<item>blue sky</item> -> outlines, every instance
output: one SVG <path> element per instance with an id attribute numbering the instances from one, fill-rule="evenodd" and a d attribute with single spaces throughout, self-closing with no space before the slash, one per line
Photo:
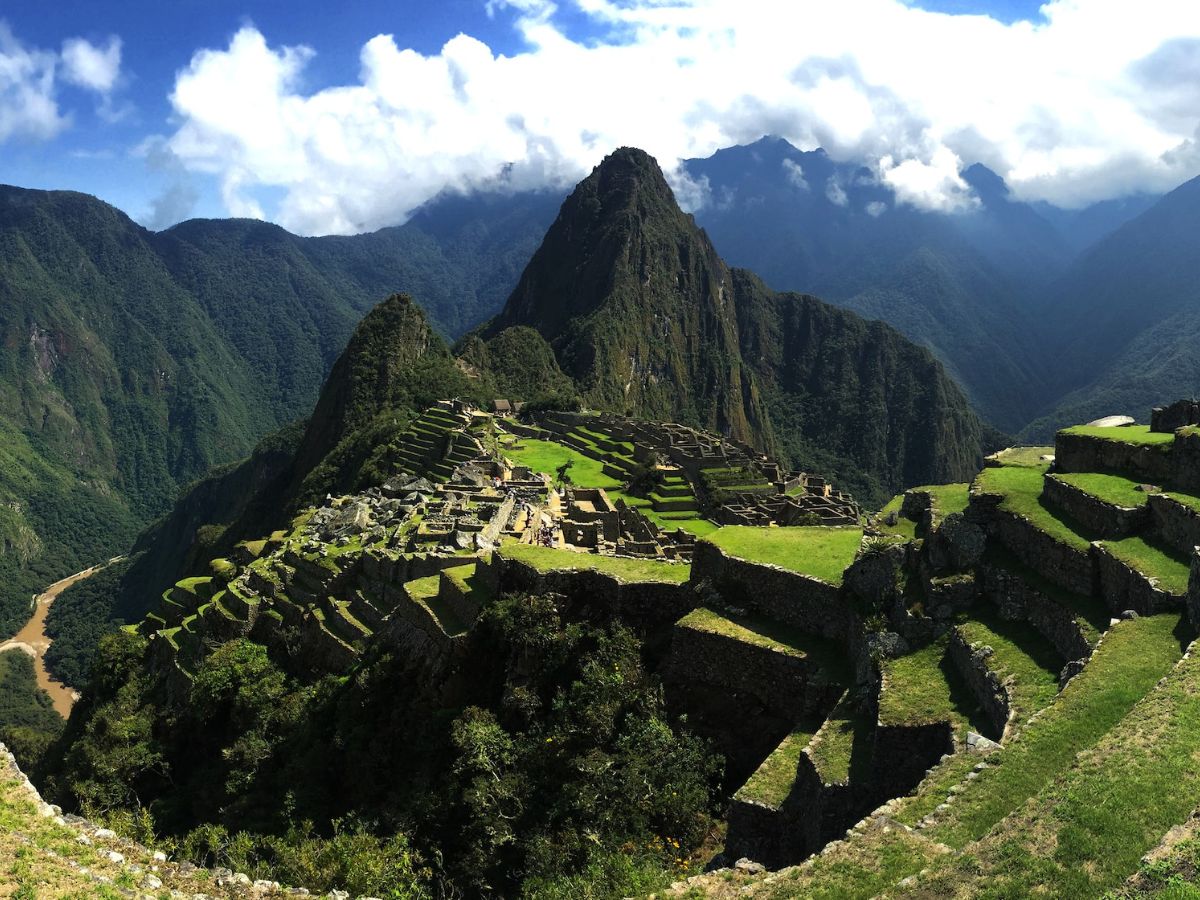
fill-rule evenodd
<path id="1" fill-rule="evenodd" d="M 1018 195 L 1073 205 L 1139 190 L 1164 190 L 1200 170 L 1200 89 L 1187 88 L 1200 68 L 1200 4 L 1187 0 L 1148 0 L 1135 6 L 1110 0 L 1056 0 L 1046 6 L 1023 0 L 861 0 L 772 2 L 757 0 L 442 0 L 438 2 L 242 2 L 187 0 L 58 3 L 3 0 L 0 9 L 0 62 L 20 60 L 27 74 L 0 81 L 0 181 L 36 188 L 68 188 L 96 194 L 149 224 L 163 226 L 183 216 L 256 215 L 305 233 L 352 232 L 394 223 L 441 189 L 571 183 L 619 142 L 645 146 L 670 170 L 677 160 L 777 132 L 805 149 L 823 145 L 835 156 L 862 160 L 896 191 L 897 201 L 947 210 L 970 205 L 957 170 L 981 160 L 1008 178 Z M 42 105 L 4 119 L 3 107 L 32 90 Z M 66 52 L 64 41 L 93 52 L 89 70 Z M 676 184 L 677 192 L 704 203 L 703 185 Z"/>

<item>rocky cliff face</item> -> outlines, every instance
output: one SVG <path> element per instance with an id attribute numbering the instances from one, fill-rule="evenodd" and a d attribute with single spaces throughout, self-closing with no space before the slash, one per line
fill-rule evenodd
<path id="1" fill-rule="evenodd" d="M 656 162 L 642 151 L 622 147 L 606 159 L 568 198 L 499 317 L 489 328 L 490 335 L 510 325 L 528 325 L 538 330 L 551 344 L 564 371 L 575 379 L 589 404 L 650 418 L 680 418 L 765 447 L 774 445 L 773 431 L 753 382 L 743 372 L 729 271 L 704 235 L 679 208 Z"/>

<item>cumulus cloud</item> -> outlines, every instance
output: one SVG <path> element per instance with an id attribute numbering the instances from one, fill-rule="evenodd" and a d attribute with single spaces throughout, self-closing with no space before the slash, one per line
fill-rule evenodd
<path id="1" fill-rule="evenodd" d="M 54 54 L 26 47 L 17 40 L 5 22 L 0 21 L 0 142 L 18 136 L 42 139 L 53 137 L 66 127 L 68 121 L 59 111 L 55 95 L 55 69 L 57 60 Z"/>
<path id="2" fill-rule="evenodd" d="M 643 147 L 674 172 L 679 160 L 776 133 L 805 150 L 823 146 L 833 158 L 866 163 L 902 202 L 943 211 L 968 208 L 973 200 L 957 169 L 978 160 L 1004 176 L 1018 198 L 1076 205 L 1138 190 L 1163 190 L 1196 173 L 1191 141 L 1200 117 L 1192 82 L 1200 31 L 1200 3 L 1184 0 L 1049 0 L 1036 22 L 926 12 L 902 0 L 846 0 L 830 4 L 768 0 L 496 0 L 488 0 L 489 13 L 510 17 L 525 44 L 509 57 L 462 33 L 433 55 L 404 48 L 390 35 L 378 35 L 363 45 L 357 79 L 318 90 L 306 90 L 302 77 L 313 48 L 276 46 L 252 26 L 241 28 L 225 49 L 201 49 L 177 78 L 171 99 L 181 125 L 166 139 L 187 168 L 216 175 L 231 214 L 269 216 L 302 233 L 362 231 L 401 221 L 420 203 L 446 189 L 570 184 L 623 143 Z M 255 197 L 282 196 L 277 206 L 265 210 Z M 575 40 L 581 18 L 589 23 L 587 40 Z M 700 190 L 692 201 L 711 202 Z"/>
<path id="3" fill-rule="evenodd" d="M 101 99 L 99 110 L 107 119 L 117 115 L 111 103 L 111 95 L 120 77 L 121 41 L 113 36 L 103 49 L 81 38 L 71 38 L 64 42 L 61 54 L 28 46 L 19 41 L 5 22 L 0 19 L 0 142 L 15 137 L 50 139 L 69 126 L 70 117 L 60 109 L 58 94 L 59 74 L 66 82 L 98 94 Z"/>
<path id="4" fill-rule="evenodd" d="M 82 38 L 71 38 L 63 42 L 62 57 L 64 77 L 68 82 L 101 94 L 109 94 L 116 85 L 120 71 L 122 43 L 116 36 L 110 38 L 106 46 L 101 48 Z"/>

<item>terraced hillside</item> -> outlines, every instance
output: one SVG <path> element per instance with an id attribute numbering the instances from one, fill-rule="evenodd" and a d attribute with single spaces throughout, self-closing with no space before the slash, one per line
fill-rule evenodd
<path id="1" fill-rule="evenodd" d="M 873 520 L 863 553 L 845 575 L 847 585 L 860 589 L 871 557 L 890 558 L 902 583 L 881 610 L 895 636 L 883 653 L 874 705 L 853 720 L 844 697 L 824 725 L 801 722 L 734 797 L 726 858 L 744 855 L 782 869 L 763 877 L 746 864 L 676 884 L 669 895 L 778 897 L 969 896 L 1190 896 L 1196 875 L 1192 812 L 1200 802 L 1193 761 L 1199 749 L 1196 666 L 1190 648 L 1200 579 L 1192 577 L 1196 530 L 1194 428 L 1160 432 L 1133 427 L 1076 427 L 1059 433 L 1055 448 L 1019 448 L 995 454 L 970 487 L 918 488 L 898 497 Z M 893 768 L 915 749 L 922 730 L 926 765 L 900 790 L 861 797 L 858 816 L 847 809 L 845 798 L 870 786 L 870 758 L 881 754 Z M 825 847 L 806 860 L 794 834 L 828 818 L 831 807 L 844 813 L 827 827 Z M 909 730 L 907 751 L 898 754 L 888 734 L 899 727 Z M 895 655 L 896 636 L 911 648 Z"/>
<path id="2" fill-rule="evenodd" d="M 177 583 L 140 627 L 147 680 L 100 692 L 92 716 L 130 702 L 128 692 L 166 708 L 155 727 L 159 747 L 183 747 L 187 705 L 213 689 L 213 666 L 247 640 L 300 684 L 339 684 L 356 699 L 336 693 L 338 742 L 357 741 L 382 659 L 406 673 L 395 697 L 424 697 L 434 730 L 455 714 L 456 730 L 486 714 L 534 736 L 597 668 L 547 706 L 528 682 L 536 667 L 564 664 L 538 615 L 550 615 L 563 635 L 614 627 L 634 641 L 670 726 L 707 739 L 723 761 L 713 787 L 725 824 L 722 860 L 746 859 L 778 871 L 757 876 L 749 863 L 676 882 L 674 894 L 859 897 L 896 893 L 1094 896 L 1151 878 L 1140 860 L 1200 803 L 1200 783 L 1189 762 L 1200 749 L 1188 608 L 1200 609 L 1200 576 L 1192 577 L 1189 541 L 1200 543 L 1200 502 L 1194 498 L 1193 427 L 1161 436 L 1145 429 L 1068 429 L 1053 448 L 1019 448 L 996 453 L 972 483 L 913 488 L 871 518 L 838 525 L 720 524 L 730 507 L 714 505 L 713 469 L 751 473 L 782 499 L 796 483 L 815 498 L 835 496 L 817 477 L 781 472 L 764 458 L 711 459 L 720 443 L 664 443 L 651 428 L 616 417 L 550 416 L 530 424 L 447 401 L 423 413 L 386 451 L 392 474 L 384 483 L 305 511 L 287 529 L 240 546 L 206 575 Z M 156 809 L 177 810 L 181 790 L 201 823 L 238 798 L 227 780 L 216 796 L 208 773 L 243 751 L 235 729 L 228 744 L 163 758 L 169 776 L 137 779 L 127 785 Z M 327 790 L 358 815 L 376 815 L 404 800 L 413 771 L 430 792 L 466 763 L 447 749 L 396 772 L 374 768 L 368 791 L 356 764 L 322 763 Z M 255 760 L 256 803 L 294 780 L 322 727 L 305 720 Z M 654 845 L 673 849 L 656 881 L 660 889 L 708 859 L 696 834 Z M 376 723 L 396 746 L 410 746 L 411 715 L 378 710 Z M 566 772 L 589 772 L 621 752 L 564 748 Z M 539 758 L 579 740 L 586 727 L 572 720 L 569 740 L 556 731 L 540 738 Z M 461 838 L 417 831 L 417 843 L 438 853 Z M 602 696 L 628 677 L 622 663 L 606 663 Z M 52 775 L 56 785 L 78 783 L 77 756 Z M 696 509 L 654 509 L 664 500 L 694 502 Z M 503 662 L 504 635 L 521 635 Z"/>

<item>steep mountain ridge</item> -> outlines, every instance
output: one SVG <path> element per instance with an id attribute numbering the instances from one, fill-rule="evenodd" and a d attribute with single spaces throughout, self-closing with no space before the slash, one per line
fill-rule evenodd
<path id="1" fill-rule="evenodd" d="M 1038 409 L 1045 371 L 1031 289 L 1065 266 L 1071 254 L 1058 230 L 1028 205 L 1011 200 L 1002 179 L 981 165 L 970 166 L 962 175 L 971 188 L 975 208 L 962 212 L 928 212 L 897 202 L 894 192 L 869 169 L 832 160 L 823 150 L 802 152 L 780 138 L 765 138 L 753 144 L 719 151 L 710 158 L 685 161 L 687 174 L 707 187 L 708 198 L 694 214 L 729 263 L 756 271 L 775 290 L 800 290 L 892 325 L 913 340 L 930 348 L 958 379 L 985 418 L 1004 429 L 1020 429 Z"/>
<path id="2" fill-rule="evenodd" d="M 671 418 L 717 430 L 771 451 L 782 448 L 791 462 L 834 473 L 857 494 L 873 499 L 905 483 L 964 477 L 989 438 L 958 390 L 931 356 L 886 326 L 868 323 L 808 296 L 773 294 L 756 275 L 725 266 L 705 233 L 680 209 L 656 162 L 643 152 L 625 147 L 608 156 L 567 200 L 502 312 L 483 332 L 486 338 L 518 324 L 536 329 L 554 350 L 562 370 L 575 379 L 586 402 L 599 408 L 650 418 Z M 932 427 L 942 440 L 930 441 L 926 429 Z"/>
<path id="3" fill-rule="evenodd" d="M 5 448 L 0 468 L 0 574 L 0 633 L 15 631 L 31 595 L 57 578 L 126 549 L 139 529 L 170 508 L 179 489 L 218 466 L 243 458 L 266 433 L 306 415 L 349 334 L 366 311 L 399 288 L 419 291 L 435 327 L 455 336 L 499 306 L 536 242 L 558 199 L 537 193 L 477 199 L 448 196 L 433 201 L 404 226 L 353 237 L 301 238 L 268 223 L 249 220 L 192 220 L 160 233 L 149 232 L 112 207 L 84 194 L 0 187 L 0 332 L 0 440 Z"/>
<path id="4" fill-rule="evenodd" d="M 1163 397 L 1200 392 L 1200 356 L 1194 338 L 1200 325 L 1197 303 L 1200 290 L 1200 177 L 1185 183 L 1086 252 L 1048 290 L 1047 327 L 1056 345 L 1053 401 L 1026 431 L 1031 435 L 1044 435 L 1066 421 L 1082 421 L 1116 411 L 1144 410 Z"/>

